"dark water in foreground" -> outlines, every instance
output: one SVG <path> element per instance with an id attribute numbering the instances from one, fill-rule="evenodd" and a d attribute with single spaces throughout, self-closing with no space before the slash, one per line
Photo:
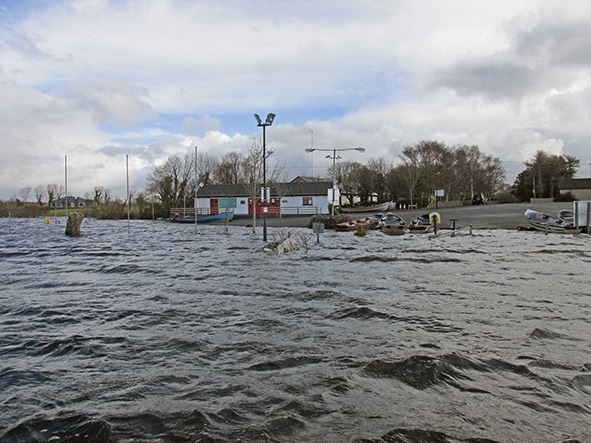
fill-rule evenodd
<path id="1" fill-rule="evenodd" d="M 309 250 L 274 256 L 261 253 L 261 235 L 253 236 L 249 228 L 200 226 L 197 236 L 193 227 L 156 222 L 133 222 L 129 236 L 126 222 L 90 221 L 83 225 L 81 238 L 65 238 L 62 225 L 44 225 L 42 220 L 12 220 L 9 234 L 7 219 L 0 220 L 0 442 L 230 442 L 536 442 L 591 441 L 591 236 L 547 236 L 534 232 L 476 231 L 474 236 L 444 237 L 432 240 L 424 236 L 388 237 L 376 232 L 363 239 L 347 233 L 328 232 Z M 290 229 L 296 239 L 308 230 Z"/>

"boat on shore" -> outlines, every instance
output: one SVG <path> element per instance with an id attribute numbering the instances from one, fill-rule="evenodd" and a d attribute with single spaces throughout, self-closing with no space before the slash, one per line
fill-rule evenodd
<path id="1" fill-rule="evenodd" d="M 355 220 L 351 220 L 335 224 L 334 227 L 335 231 L 343 232 L 350 231 L 357 231 L 361 227 L 367 230 L 373 230 L 378 228 L 378 224 L 379 220 L 375 217 L 367 217 Z"/>
<path id="2" fill-rule="evenodd" d="M 530 226 L 539 231 L 547 233 L 577 234 L 581 232 L 583 228 L 577 228 L 574 223 L 560 218 L 556 218 L 541 212 L 535 211 L 528 208 L 524 214 Z"/>
<path id="3" fill-rule="evenodd" d="M 388 211 L 393 209 L 397 206 L 395 202 L 386 202 L 378 205 L 365 206 L 341 207 L 341 212 L 346 214 L 351 213 L 378 213 Z"/>
<path id="4" fill-rule="evenodd" d="M 434 226 L 431 220 L 430 214 L 428 213 L 422 215 L 411 221 L 408 227 L 409 231 L 413 233 L 428 233 L 434 231 Z"/>
<path id="5" fill-rule="evenodd" d="M 408 232 L 407 228 L 398 226 L 384 226 L 380 228 L 381 232 L 387 235 L 404 235 Z"/>
<path id="6" fill-rule="evenodd" d="M 182 216 L 176 215 L 170 218 L 172 222 L 189 224 L 190 223 L 204 223 L 218 221 L 229 221 L 233 219 L 235 213 L 231 212 L 226 213 L 213 214 L 198 215 L 196 220 L 194 215 L 186 216 Z"/>
<path id="7" fill-rule="evenodd" d="M 393 213 L 389 212 L 381 217 L 378 224 L 380 229 L 384 234 L 391 235 L 403 235 L 407 233 L 407 226 L 405 220 L 399 216 Z"/>
<path id="8" fill-rule="evenodd" d="M 557 215 L 558 219 L 562 220 L 567 223 L 574 223 L 574 211 L 564 209 L 559 211 Z"/>

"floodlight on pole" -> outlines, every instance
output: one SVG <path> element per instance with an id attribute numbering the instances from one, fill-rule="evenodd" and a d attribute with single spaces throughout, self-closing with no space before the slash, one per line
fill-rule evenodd
<path id="1" fill-rule="evenodd" d="M 309 147 L 305 149 L 306 152 L 311 153 L 315 151 L 323 151 L 332 152 L 332 155 L 328 155 L 325 157 L 333 160 L 332 173 L 333 182 L 332 197 L 331 212 L 331 216 L 334 217 L 334 211 L 336 188 L 337 188 L 336 181 L 336 160 L 341 158 L 337 156 L 337 152 L 354 150 L 362 153 L 366 151 L 366 149 L 362 147 L 341 148 L 337 148 L 329 149 Z"/>
<path id="2" fill-rule="evenodd" d="M 263 241 L 266 242 L 267 240 L 267 233 L 266 216 L 268 208 L 266 184 L 266 127 L 271 126 L 275 118 L 276 114 L 272 113 L 268 114 L 265 121 L 263 122 L 259 115 L 255 113 L 254 116 L 258 127 L 263 127 L 263 190 L 262 194 L 263 198 Z"/>

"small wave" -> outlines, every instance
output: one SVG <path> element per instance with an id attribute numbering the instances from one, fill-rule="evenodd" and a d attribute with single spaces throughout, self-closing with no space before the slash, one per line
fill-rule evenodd
<path id="1" fill-rule="evenodd" d="M 71 417 L 48 419 L 32 419 L 24 421 L 9 429 L 0 436 L 0 441 L 19 443 L 68 442 L 73 443 L 85 441 L 87 443 L 113 443 L 113 435 L 111 427 L 106 421 L 81 415 L 71 416 Z"/>
<path id="2" fill-rule="evenodd" d="M 532 339 L 557 339 L 568 338 L 567 336 L 556 332 L 545 329 L 536 328 L 530 333 L 529 338 Z"/>
<path id="3" fill-rule="evenodd" d="M 278 370 L 290 368 L 297 367 L 309 364 L 313 364 L 321 362 L 323 360 L 321 358 L 313 357 L 293 357 L 280 360 L 270 361 L 260 363 L 250 366 L 248 369 L 256 371 L 265 371 Z"/>
<path id="4" fill-rule="evenodd" d="M 265 428 L 267 435 L 278 435 L 276 436 L 286 435 L 286 436 L 294 434 L 295 432 L 303 430 L 305 427 L 305 422 L 299 418 L 287 415 L 287 416 L 279 417 L 272 420 L 265 426 Z"/>
<path id="5" fill-rule="evenodd" d="M 474 363 L 469 363 L 467 359 L 455 356 L 443 356 L 440 358 L 416 355 L 402 361 L 390 362 L 379 360 L 374 361 L 365 366 L 363 371 L 370 376 L 380 378 L 395 378 L 417 389 L 423 390 L 435 385 L 442 383 L 446 383 L 456 386 L 455 379 L 470 379 L 454 368 L 454 364 L 471 368 L 479 366 Z"/>
<path id="6" fill-rule="evenodd" d="M 51 379 L 50 374 L 44 371 L 28 370 L 21 370 L 9 367 L 0 370 L 0 391 L 6 392 L 9 387 L 20 386 L 31 386 L 44 384 Z"/>
<path id="7" fill-rule="evenodd" d="M 515 374 L 528 376 L 530 378 L 537 378 L 536 374 L 530 370 L 527 366 L 520 365 L 516 365 L 506 361 L 498 359 L 489 359 L 482 362 L 492 371 L 503 371 L 515 373 Z"/>
<path id="8" fill-rule="evenodd" d="M 406 257 L 399 259 L 402 261 L 427 264 L 434 263 L 460 263 L 463 261 L 459 258 L 447 257 L 442 257 L 439 256 L 435 257 L 431 257 L 427 258 L 419 257 Z"/>
<path id="9" fill-rule="evenodd" d="M 570 382 L 570 384 L 575 390 L 583 392 L 591 396 L 591 374 L 581 374 L 575 376 Z"/>
<path id="10" fill-rule="evenodd" d="M 363 307 L 354 307 L 343 310 L 331 316 L 336 319 L 340 319 L 355 318 L 367 320 L 370 319 L 389 319 L 396 318 L 391 315 L 387 313 L 377 311 L 365 306 Z"/>
<path id="11" fill-rule="evenodd" d="M 557 369 L 569 371 L 576 370 L 576 367 L 571 365 L 567 365 L 549 360 L 545 359 L 539 359 L 530 361 L 529 366 L 542 368 L 549 369 Z"/>
<path id="12" fill-rule="evenodd" d="M 337 394 L 344 394 L 350 391 L 351 387 L 349 382 L 346 378 L 342 377 L 334 377 L 326 381 L 326 383 L 330 390 Z"/>
<path id="13" fill-rule="evenodd" d="M 239 413 L 235 410 L 226 408 L 216 413 L 209 413 L 208 417 L 214 422 L 227 425 L 232 425 L 248 423 L 249 419 Z"/>
<path id="14" fill-rule="evenodd" d="M 98 346 L 92 344 L 91 339 L 76 335 L 62 339 L 57 339 L 48 341 L 36 340 L 31 340 L 25 343 L 23 348 L 28 350 L 31 355 L 50 357 L 61 357 L 72 354 L 93 357 L 102 356 L 106 354 L 100 350 Z"/>
<path id="15" fill-rule="evenodd" d="M 114 430 L 117 437 L 117 441 L 126 441 L 133 442 L 140 441 L 137 436 L 143 436 L 142 441 L 164 441 L 168 442 L 209 441 L 208 439 L 200 439 L 204 436 L 204 432 L 209 423 L 208 417 L 196 410 L 183 413 L 170 412 L 169 416 L 162 415 L 155 413 L 147 412 L 136 415 L 122 415 L 110 418 Z"/>
<path id="16" fill-rule="evenodd" d="M 399 258 L 395 257 L 383 256 L 370 255 L 366 256 L 363 256 L 354 258 L 349 261 L 354 262 L 375 262 L 386 263 L 398 261 L 400 260 Z"/>
<path id="17" fill-rule="evenodd" d="M 16 251 L 12 251 L 10 252 L 0 252 L 0 259 L 6 258 L 10 258 L 24 256 L 30 255 L 30 252 Z"/>
<path id="18" fill-rule="evenodd" d="M 141 273 L 157 275 L 166 271 L 159 269 L 152 269 L 144 268 L 140 266 L 133 264 L 122 264 L 114 266 L 104 266 L 98 271 L 107 274 L 134 274 Z"/>
<path id="19" fill-rule="evenodd" d="M 377 440 L 358 440 L 359 443 L 415 443 L 499 443 L 498 441 L 485 438 L 474 438 L 462 439 L 448 435 L 444 433 L 433 431 L 417 429 L 395 429 L 382 436 Z"/>
<path id="20" fill-rule="evenodd" d="M 297 298 L 301 300 L 310 301 L 318 300 L 335 299 L 341 299 L 345 296 L 341 292 L 330 290 L 318 290 L 316 291 L 312 291 L 302 292 L 298 294 L 290 294 L 290 297 Z"/>
<path id="21" fill-rule="evenodd" d="M 441 349 L 438 345 L 431 343 L 423 343 L 418 346 L 429 349 Z"/>

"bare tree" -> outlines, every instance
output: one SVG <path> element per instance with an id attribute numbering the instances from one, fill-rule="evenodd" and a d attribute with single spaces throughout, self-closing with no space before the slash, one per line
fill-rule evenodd
<path id="1" fill-rule="evenodd" d="M 168 158 L 164 164 L 157 166 L 147 179 L 147 189 L 151 192 L 158 196 L 165 210 L 168 212 L 171 208 L 180 206 L 187 196 L 189 189 L 189 185 L 194 175 L 193 166 L 193 158 L 186 154 L 184 156 L 178 155 L 173 155 Z"/>
<path id="2" fill-rule="evenodd" d="M 41 207 L 43 204 L 43 198 L 45 194 L 45 188 L 43 185 L 39 185 L 34 188 L 35 197 L 37 202 Z"/>
<path id="3" fill-rule="evenodd" d="M 198 184 L 202 183 L 205 185 L 213 183 L 216 181 L 216 175 L 218 170 L 220 166 L 218 159 L 206 153 L 198 152 L 197 157 L 197 168 Z"/>
<path id="4" fill-rule="evenodd" d="M 262 147 L 256 139 L 251 139 L 247 148 L 247 155 L 241 163 L 242 173 L 249 197 L 252 199 L 253 205 L 253 233 L 256 233 L 256 224 L 257 202 L 259 193 L 261 188 L 262 178 L 263 152 Z"/>
<path id="5" fill-rule="evenodd" d="M 46 186 L 46 190 L 48 198 L 48 205 L 52 206 L 51 205 L 54 201 L 59 199 L 58 192 L 58 186 L 55 184 L 49 184 L 47 185 Z"/>
<path id="6" fill-rule="evenodd" d="M 245 178 L 242 174 L 242 166 L 244 159 L 240 153 L 236 151 L 224 154 L 217 170 L 217 178 L 220 183 L 225 184 L 237 184 L 243 182 Z"/>
<path id="7" fill-rule="evenodd" d="M 105 191 L 104 187 L 100 186 L 95 186 L 93 189 L 93 198 L 92 198 L 96 205 L 98 206 L 102 203 L 102 199 Z"/>
<path id="8" fill-rule="evenodd" d="M 25 187 L 20 189 L 19 194 L 23 202 L 28 202 L 29 197 L 31 193 L 31 187 Z"/>
<path id="9" fill-rule="evenodd" d="M 279 207 L 281 207 L 281 200 L 286 194 L 290 187 L 287 176 L 284 172 L 285 164 L 276 164 L 271 171 L 270 177 L 267 180 L 267 185 L 273 187 L 276 193 L 279 200 Z M 279 216 L 282 217 L 281 210 L 279 211 Z"/>
<path id="10" fill-rule="evenodd" d="M 333 180 L 333 176 L 342 194 L 346 196 L 351 204 L 353 203 L 353 197 L 359 193 L 360 187 L 359 179 L 360 175 L 358 172 L 362 167 L 361 163 L 353 162 L 336 162 L 335 165 L 334 172 L 332 166 L 327 170 L 330 175 L 330 179 Z"/>

